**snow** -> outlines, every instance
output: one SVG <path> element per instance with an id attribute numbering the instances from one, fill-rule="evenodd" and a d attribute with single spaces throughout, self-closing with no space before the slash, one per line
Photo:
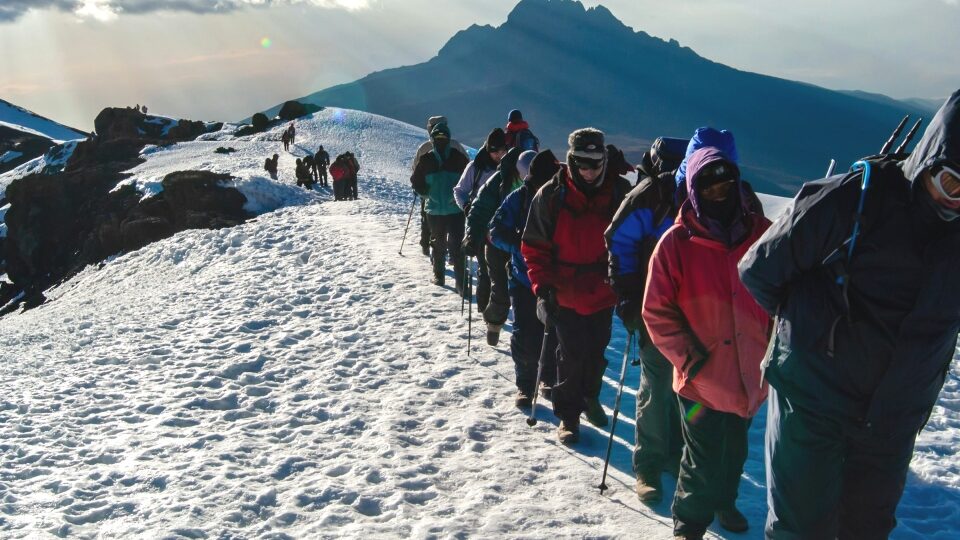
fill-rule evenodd
<path id="1" fill-rule="evenodd" d="M 85 137 L 85 134 L 52 121 L 0 99 L 0 126 L 6 127 L 54 140 L 57 143 Z"/>
<path id="2" fill-rule="evenodd" d="M 43 155 L 20 165 L 15 168 L 0 175 L 0 201 L 4 198 L 6 189 L 13 181 L 33 174 L 53 174 L 62 171 L 75 150 L 80 141 L 74 140 L 59 144 L 51 148 Z"/>
<path id="3" fill-rule="evenodd" d="M 17 159 L 23 155 L 22 152 L 18 152 L 16 151 L 10 150 L 1 155 L 0 156 L 0 164 Z"/>
<path id="4" fill-rule="evenodd" d="M 5 221 L 5 215 L 10 207 L 10 203 L 0 207 L 0 238 L 3 238 L 7 236 L 7 227 Z"/>
<path id="5" fill-rule="evenodd" d="M 511 402 L 515 391 L 507 330 L 497 348 L 486 347 L 475 319 L 472 356 L 466 352 L 467 320 L 459 315 L 460 301 L 452 289 L 429 285 L 429 261 L 419 253 L 415 219 L 402 257 L 397 254 L 412 199 L 408 182 L 411 156 L 425 136 L 424 130 L 361 112 L 326 110 L 296 123 L 298 143 L 290 154 L 281 151 L 278 129 L 228 142 L 239 151 L 226 156 L 215 154 L 216 141 L 183 143 L 144 152 L 146 162 L 131 171 L 143 187 L 171 170 L 205 169 L 231 173 L 260 216 L 243 225 L 221 230 L 190 230 L 90 268 L 47 294 L 53 301 L 31 311 L 0 318 L 0 537 L 110 538 L 671 538 L 670 498 L 650 509 L 637 502 L 630 467 L 639 367 L 629 366 L 605 495 L 598 492 L 608 432 L 583 424 L 582 443 L 570 448 L 557 444 L 555 419 L 542 402 L 533 429 Z M 933 418 L 920 439 L 893 538 L 955 538 L 960 532 L 960 464 L 954 453 L 960 430 L 960 376 L 955 365 Z M 293 187 L 293 159 L 320 144 L 332 154 L 353 150 L 360 160 L 360 201 L 333 203 L 327 191 L 307 192 Z M 748 534 L 728 534 L 713 525 L 709 537 L 761 539 L 764 514 L 763 409 L 750 427 L 750 453 L 740 491 L 740 506 L 752 524 Z M 617 322 L 601 399 L 608 409 L 614 404 L 626 334 Z M 280 152 L 280 183 L 261 176 L 262 160 Z"/>

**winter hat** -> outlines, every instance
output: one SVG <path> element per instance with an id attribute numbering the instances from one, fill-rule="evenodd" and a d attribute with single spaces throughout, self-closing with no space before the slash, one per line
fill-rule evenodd
<path id="1" fill-rule="evenodd" d="M 432 116 L 428 118 L 427 125 L 427 131 L 431 132 L 434 127 L 435 126 L 440 123 L 446 124 L 449 122 L 445 116 Z"/>
<path id="2" fill-rule="evenodd" d="M 430 134 L 431 139 L 450 139 L 450 131 L 446 123 L 438 123 L 431 129 Z"/>
<path id="3" fill-rule="evenodd" d="M 537 153 L 531 150 L 527 150 L 520 154 L 516 165 L 518 174 L 521 179 L 525 179 L 529 173 L 531 165 Z"/>
<path id="4" fill-rule="evenodd" d="M 506 149 L 506 135 L 502 128 L 498 127 L 492 130 L 488 135 L 485 142 L 485 147 L 489 151 Z"/>
<path id="5" fill-rule="evenodd" d="M 522 112 L 516 109 L 514 109 L 509 112 L 508 117 L 508 122 L 516 122 L 523 121 Z"/>
<path id="6" fill-rule="evenodd" d="M 544 183 L 555 175 L 560 169 L 560 165 L 556 157 L 551 150 L 547 149 L 536 154 L 530 165 L 528 178 L 539 184 Z"/>
<path id="7" fill-rule="evenodd" d="M 569 147 L 568 156 L 573 156 L 596 160 L 603 160 L 605 157 L 604 133 L 594 128 L 582 128 L 571 133 L 568 139 L 568 143 Z"/>
<path id="8" fill-rule="evenodd" d="M 738 155 L 733 134 L 726 130 L 717 130 L 711 127 L 701 127 L 696 130 L 694 135 L 690 140 L 688 144 L 684 159 L 678 168 L 675 177 L 676 182 L 678 187 L 685 182 L 687 174 L 687 163 L 693 153 L 702 148 L 707 147 L 713 147 L 719 149 L 725 157 L 735 164 L 738 163 Z"/>

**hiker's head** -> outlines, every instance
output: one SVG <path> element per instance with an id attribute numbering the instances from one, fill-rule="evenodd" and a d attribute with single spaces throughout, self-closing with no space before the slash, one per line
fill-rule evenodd
<path id="1" fill-rule="evenodd" d="M 450 138 L 450 131 L 445 123 L 438 123 L 431 129 L 430 136 L 435 148 L 442 150 L 448 146 Z"/>
<path id="2" fill-rule="evenodd" d="M 516 109 L 512 109 L 508 114 L 508 122 L 519 122 L 523 121 L 523 117 L 521 111 Z"/>
<path id="3" fill-rule="evenodd" d="M 569 148 L 567 156 L 567 160 L 571 174 L 575 180 L 581 180 L 588 187 L 599 186 L 603 179 L 603 174 L 606 157 L 603 132 L 593 128 L 582 128 L 571 133 L 568 139 Z"/>
<path id="4" fill-rule="evenodd" d="M 528 178 L 534 185 L 538 189 L 555 175 L 560 168 L 560 165 L 556 157 L 551 150 L 547 149 L 540 152 L 535 156 L 531 163 Z"/>
<path id="5" fill-rule="evenodd" d="M 506 144 L 506 135 L 502 128 L 497 127 L 490 132 L 487 137 L 484 145 L 489 156 L 490 156 L 494 163 L 499 164 L 501 160 L 506 153 L 507 149 Z"/>
<path id="6" fill-rule="evenodd" d="M 528 176 L 532 162 L 537 153 L 531 150 L 523 151 L 518 158 L 516 166 L 518 176 L 521 180 L 524 179 Z"/>

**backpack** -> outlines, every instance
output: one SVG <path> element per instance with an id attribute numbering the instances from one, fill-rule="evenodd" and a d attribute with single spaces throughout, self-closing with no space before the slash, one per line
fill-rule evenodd
<path id="1" fill-rule="evenodd" d="M 349 172 L 348 167 L 343 160 L 337 160 L 334 164 L 330 166 L 329 171 L 331 176 L 335 182 L 343 180 L 346 178 Z"/>
<path id="2" fill-rule="evenodd" d="M 271 171 L 271 158 L 266 158 L 263 168 L 267 171 Z"/>
<path id="3" fill-rule="evenodd" d="M 523 151 L 532 150 L 539 153 L 539 139 L 527 128 L 525 128 L 516 133 L 514 146 L 519 148 Z"/>

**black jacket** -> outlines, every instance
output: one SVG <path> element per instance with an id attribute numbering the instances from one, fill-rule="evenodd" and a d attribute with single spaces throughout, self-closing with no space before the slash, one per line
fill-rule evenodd
<path id="1" fill-rule="evenodd" d="M 955 352 L 960 322 L 960 219 L 948 222 L 937 217 L 921 179 L 923 170 L 947 159 L 960 159 L 960 92 L 955 93 L 936 116 L 908 160 L 872 162 L 870 186 L 866 192 L 861 234 L 857 237 L 852 258 L 845 257 L 861 192 L 862 172 L 849 173 L 806 184 L 785 213 L 749 251 L 739 265 L 741 279 L 762 307 L 779 318 L 766 362 L 766 379 L 796 406 L 836 418 L 859 423 L 879 433 L 896 434 L 921 430 L 936 401 Z M 837 278 L 848 275 L 846 293 Z"/>

